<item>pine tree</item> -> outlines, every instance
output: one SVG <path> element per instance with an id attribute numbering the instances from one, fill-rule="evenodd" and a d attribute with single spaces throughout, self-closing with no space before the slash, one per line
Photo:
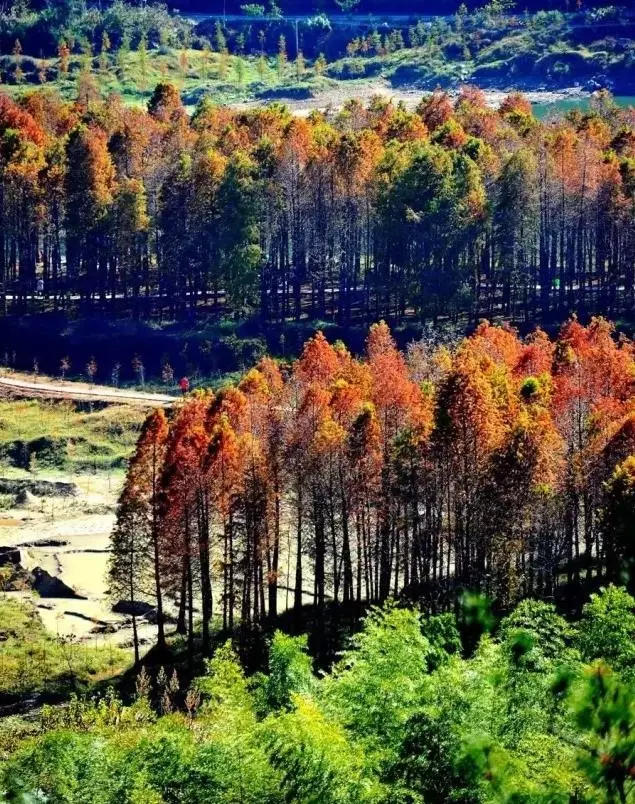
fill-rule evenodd
<path id="1" fill-rule="evenodd" d="M 119 595 L 130 601 L 133 609 L 133 633 L 135 645 L 135 662 L 139 661 L 138 641 L 134 606 L 140 595 L 147 596 L 152 588 L 157 607 L 158 642 L 162 647 L 165 643 L 163 601 L 161 571 L 159 505 L 159 483 L 164 460 L 168 433 L 167 422 L 163 410 L 159 409 L 149 416 L 146 421 L 129 468 L 124 488 L 119 501 L 116 525 L 112 540 L 112 551 L 109 569 L 110 589 L 111 595 Z"/>
<path id="2" fill-rule="evenodd" d="M 317 76 L 322 76 L 326 70 L 328 65 L 325 57 L 323 53 L 320 53 L 317 58 L 314 64 L 314 70 Z"/>
<path id="3" fill-rule="evenodd" d="M 281 35 L 278 44 L 278 50 L 276 59 L 278 76 L 280 80 L 282 80 L 287 62 L 286 38 L 282 35 Z"/>

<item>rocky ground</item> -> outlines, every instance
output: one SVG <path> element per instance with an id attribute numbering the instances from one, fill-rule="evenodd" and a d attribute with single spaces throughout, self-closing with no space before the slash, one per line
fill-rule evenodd
<path id="1" fill-rule="evenodd" d="M 125 605 L 121 608 L 108 594 L 107 571 L 111 532 L 115 523 L 116 503 L 124 478 L 123 471 L 92 474 L 73 474 L 46 472 L 31 473 L 14 469 L 0 470 L 0 494 L 6 503 L 0 513 L 0 568 L 13 573 L 6 594 L 19 597 L 35 598 L 38 612 L 45 627 L 54 634 L 98 646 L 111 644 L 126 647 L 132 645 L 132 624 L 129 610 Z M 293 593 L 286 581 L 295 577 L 294 542 L 285 528 L 281 550 L 281 575 L 278 602 L 280 612 L 293 604 Z M 137 622 L 141 643 L 150 646 L 157 636 L 151 613 Z M 310 565 L 305 567 L 305 602 L 312 602 Z M 167 600 L 166 613 L 175 614 Z"/>
<path id="2" fill-rule="evenodd" d="M 37 478 L 11 469 L 9 477 L 0 478 L 0 490 L 6 505 L 0 513 L 0 564 L 14 568 L 14 581 L 8 585 L 10 595 L 23 596 L 37 595 L 38 612 L 45 626 L 53 633 L 99 644 L 105 641 L 124 646 L 131 642 L 131 619 L 124 613 L 114 613 L 113 602 L 108 596 L 106 579 L 110 534 L 115 521 L 116 500 L 123 481 L 123 472 L 75 475 L 39 474 Z M 150 623 L 142 623 L 140 627 L 141 638 L 152 641 L 157 629 Z"/>

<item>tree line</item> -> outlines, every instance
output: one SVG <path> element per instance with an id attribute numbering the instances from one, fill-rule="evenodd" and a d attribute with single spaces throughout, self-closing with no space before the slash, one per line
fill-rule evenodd
<path id="1" fill-rule="evenodd" d="M 161 409 L 149 415 L 131 463 L 119 506 L 110 573 L 113 594 L 132 600 L 156 601 L 160 643 L 164 643 L 163 614 L 167 598 L 174 604 L 178 630 L 189 633 L 193 651 L 194 609 L 200 599 L 204 651 L 209 650 L 212 616 L 228 628 L 273 620 L 280 610 L 280 588 L 291 587 L 289 603 L 299 612 L 304 603 L 315 604 L 319 623 L 327 606 L 366 604 L 404 595 L 437 612 L 450 606 L 456 587 L 483 591 L 504 610 L 523 597 L 556 598 L 566 594 L 574 609 L 578 592 L 605 579 L 622 582 L 633 569 L 632 525 L 635 481 L 634 357 L 632 341 L 616 338 L 608 322 L 594 318 L 586 328 L 573 318 L 553 342 L 540 330 L 522 341 L 512 329 L 482 323 L 473 335 L 453 347 L 419 343 L 400 353 L 384 322 L 370 328 L 365 359 L 354 358 L 341 343 L 329 344 L 320 332 L 307 343 L 301 358 L 287 366 L 265 358 L 236 385 L 215 393 L 195 392 L 168 417 Z"/>
<path id="2" fill-rule="evenodd" d="M 60 55 L 62 44 L 67 50 L 67 57 L 73 52 L 87 55 L 98 52 L 106 39 L 113 47 L 136 45 L 142 40 L 163 47 L 171 47 L 192 41 L 194 24 L 178 15 L 169 13 L 167 6 L 155 3 L 136 4 L 122 0 L 107 3 L 88 4 L 80 0 L 3 0 L 0 4 L 0 55 L 13 53 L 16 41 L 20 42 L 21 52 L 36 59 Z"/>
<path id="3" fill-rule="evenodd" d="M 65 103 L 49 91 L 32 92 L 15 102 L 0 94 L 0 309 L 22 311 L 51 305 L 57 309 L 97 309 L 116 315 L 187 317 L 200 312 L 241 317 L 250 314 L 275 322 L 308 316 L 348 323 L 411 317 L 503 316 L 520 320 L 540 319 L 574 309 L 616 314 L 633 309 L 635 249 L 635 139 L 632 110 L 619 110 L 606 95 L 597 96 L 592 109 L 549 122 L 537 121 L 526 98 L 512 94 L 497 111 L 488 106 L 483 91 L 465 87 L 454 104 L 441 90 L 426 96 L 414 112 L 379 98 L 366 106 L 351 100 L 341 112 L 315 112 L 303 120 L 279 105 L 250 111 L 230 110 L 203 99 L 190 119 L 174 86 L 158 85 L 145 111 L 127 107 L 116 97 L 101 103 L 88 81 L 76 103 Z"/>

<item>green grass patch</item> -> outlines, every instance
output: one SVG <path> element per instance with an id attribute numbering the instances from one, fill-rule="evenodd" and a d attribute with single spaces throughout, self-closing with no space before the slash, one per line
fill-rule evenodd
<path id="1" fill-rule="evenodd" d="M 147 52 L 145 59 L 133 51 L 123 57 L 109 56 L 106 64 L 98 58 L 88 61 L 84 58 L 75 57 L 70 60 L 67 73 L 60 73 L 59 59 L 41 59 L 6 57 L 0 58 L 0 72 L 4 75 L 3 90 L 15 95 L 20 95 L 38 85 L 58 91 L 63 98 L 73 100 L 84 93 L 96 90 L 104 98 L 113 93 L 119 94 L 129 105 L 146 106 L 156 84 L 167 81 L 176 85 L 181 92 L 186 106 L 193 107 L 205 95 L 210 94 L 217 103 L 235 103 L 267 95 L 272 91 L 286 89 L 297 92 L 300 86 L 309 94 L 325 82 L 308 67 L 299 74 L 294 63 L 288 63 L 279 71 L 274 58 L 245 57 L 212 53 L 207 54 L 200 50 L 174 50 L 159 48 Z M 22 72 L 19 80 L 15 77 L 18 61 Z"/>
<path id="2" fill-rule="evenodd" d="M 51 635 L 44 627 L 33 604 L 29 602 L 0 596 L 0 702 L 7 704 L 40 695 L 52 699 L 65 695 L 70 691 L 85 692 L 92 686 L 103 682 L 121 672 L 129 663 L 129 656 L 124 650 L 114 647 L 95 647 Z"/>
<path id="3" fill-rule="evenodd" d="M 71 471 L 111 470 L 124 467 L 135 446 L 145 415 L 145 410 L 130 406 L 116 405 L 92 412 L 82 412 L 71 402 L 46 402 L 38 400 L 20 400 L 16 401 L 0 401 L 0 461 L 6 465 L 31 470 L 41 468 Z"/>

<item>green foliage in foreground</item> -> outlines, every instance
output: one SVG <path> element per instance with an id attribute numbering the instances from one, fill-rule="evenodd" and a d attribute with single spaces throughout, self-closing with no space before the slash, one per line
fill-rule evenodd
<path id="1" fill-rule="evenodd" d="M 230 644 L 220 648 L 186 699 L 187 714 L 154 715 L 147 701 L 147 684 L 140 684 L 138 701 L 125 708 L 113 697 L 100 704 L 75 704 L 43 723 L 40 735 L 23 743 L 5 765 L 0 783 L 7 801 L 71 802 L 75 804 L 159 804 L 163 802 L 210 802 L 338 804 L 369 802 L 400 804 L 507 802 L 517 804 L 635 802 L 635 701 L 620 651 L 621 672 L 600 661 L 585 663 L 589 634 L 606 623 L 607 605 L 632 617 L 635 601 L 625 591 L 612 588 L 601 592 L 586 609 L 579 627 L 570 625 L 547 604 L 526 600 L 493 634 L 484 633 L 471 656 L 458 653 L 458 629 L 447 616 L 425 620 L 415 611 L 389 605 L 368 615 L 364 628 L 327 676 L 316 678 L 311 673 L 304 639 L 275 634 L 270 648 L 270 673 L 247 679 Z"/>
<path id="2" fill-rule="evenodd" d="M 97 647 L 79 643 L 69 638 L 56 638 L 45 629 L 32 603 L 4 597 L 0 595 L 0 702 L 6 702 L 40 694 L 47 696 L 61 696 L 70 690 L 83 691 L 94 682 L 112 677 L 124 667 L 130 659 L 127 652 L 115 647 Z"/>

